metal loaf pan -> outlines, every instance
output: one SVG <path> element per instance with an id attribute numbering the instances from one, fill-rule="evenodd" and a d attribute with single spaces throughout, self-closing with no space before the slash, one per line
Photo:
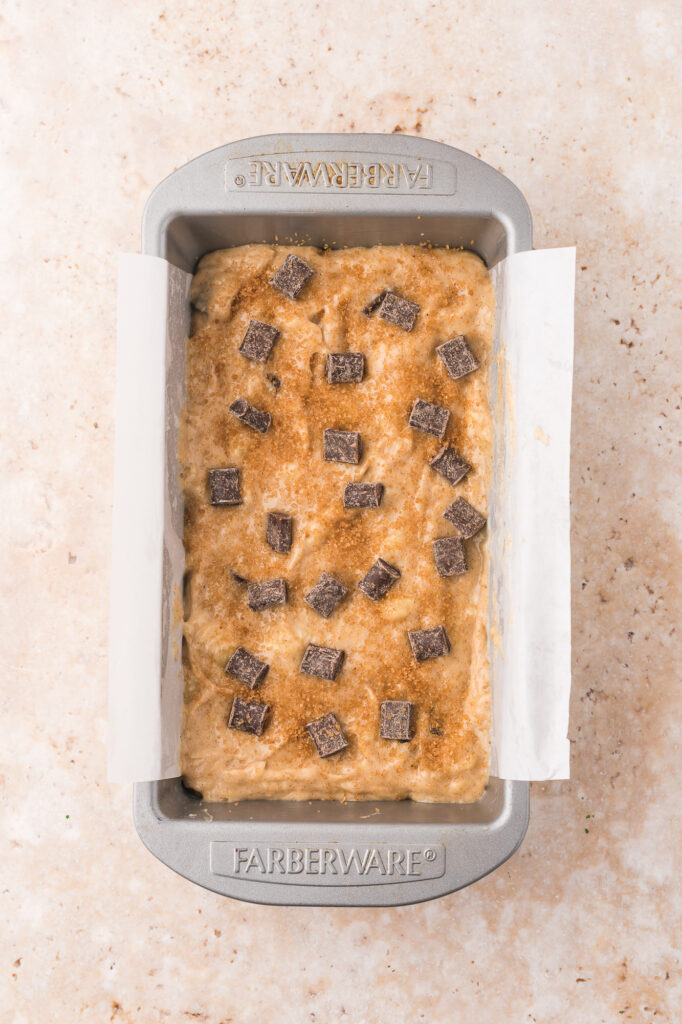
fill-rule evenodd
<path id="1" fill-rule="evenodd" d="M 190 273 L 208 251 L 251 242 L 300 240 L 309 244 L 340 246 L 429 242 L 472 249 L 491 267 L 511 253 L 532 248 L 531 213 L 522 195 L 511 182 L 482 161 L 449 146 L 418 138 L 380 135 L 268 135 L 235 142 L 198 157 L 166 178 L 152 193 L 144 211 L 142 252 L 161 257 Z M 186 878 L 216 892 L 250 902 L 297 905 L 386 906 L 420 902 L 463 888 L 498 867 L 516 850 L 525 835 L 529 813 L 529 784 L 492 778 L 483 797 L 474 804 L 432 804 L 408 802 L 359 803 L 266 801 L 207 804 L 192 797 L 176 779 L 136 785 L 133 816 L 141 839 L 155 856 Z"/>

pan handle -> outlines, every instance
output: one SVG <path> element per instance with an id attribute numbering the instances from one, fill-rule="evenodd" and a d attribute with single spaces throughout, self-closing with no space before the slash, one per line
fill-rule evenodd
<path id="1" fill-rule="evenodd" d="M 387 821 L 374 803 L 340 809 L 303 804 L 302 812 L 288 802 L 248 801 L 237 806 L 195 803 L 190 815 L 177 779 L 159 783 L 142 783 L 135 786 L 135 823 L 142 842 L 163 863 L 186 878 L 217 893 L 250 902 L 275 905 L 340 906 L 393 906 L 430 900 L 469 885 L 500 866 L 517 849 L 523 839 L 529 819 L 529 784 L 494 779 L 483 801 L 496 806 L 485 821 L 477 819 L 473 805 L 459 805 L 459 821 L 443 820 L 447 813 L 438 805 L 413 805 L 421 820 L 411 820 L 409 803 L 399 809 L 408 812 L 403 821 Z M 315 815 L 315 821 L 300 820 L 301 813 Z M 392 807 L 384 813 L 390 820 Z"/>
<path id="2" fill-rule="evenodd" d="M 143 252 L 174 260 L 166 245 L 169 224 L 174 218 L 213 217 L 223 215 L 262 217 L 263 230 L 274 217 L 314 217 L 344 214 L 374 217 L 389 215 L 495 217 L 503 223 L 510 242 L 506 253 L 532 248 L 531 215 L 524 197 L 508 178 L 481 160 L 451 146 L 418 137 L 370 134 L 286 134 L 254 137 L 229 144 L 209 152 L 184 165 L 158 185 L 146 204 L 143 222 Z M 219 233 L 213 247 L 220 247 Z"/>

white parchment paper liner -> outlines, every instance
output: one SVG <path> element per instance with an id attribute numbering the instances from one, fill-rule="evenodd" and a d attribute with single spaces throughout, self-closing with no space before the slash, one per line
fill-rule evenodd
<path id="1" fill-rule="evenodd" d="M 491 392 L 495 421 L 495 459 L 489 507 L 491 550 L 489 632 L 492 690 L 491 775 L 516 780 L 555 780 L 569 776 L 568 713 L 570 690 L 570 545 L 569 486 L 575 254 L 574 248 L 516 253 L 492 269 L 497 305 Z M 177 427 L 184 396 L 184 354 L 189 325 L 189 275 L 156 256 L 122 255 L 119 268 L 115 465 L 110 641 L 108 779 L 121 782 L 157 780 L 177 776 L 182 703 L 181 594 L 184 563 L 182 540 L 182 498 L 178 487 Z"/>

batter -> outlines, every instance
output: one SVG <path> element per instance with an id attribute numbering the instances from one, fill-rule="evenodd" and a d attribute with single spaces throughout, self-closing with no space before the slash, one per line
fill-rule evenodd
<path id="1" fill-rule="evenodd" d="M 211 801 L 253 798 L 472 802 L 482 795 L 489 775 L 489 671 L 486 653 L 487 583 L 487 531 L 484 527 L 462 542 L 468 569 L 447 577 L 438 574 L 432 541 L 461 534 L 443 514 L 460 495 L 485 516 L 492 449 L 492 424 L 488 396 L 495 295 L 485 266 L 473 253 L 409 245 L 322 251 L 304 246 L 248 245 L 209 254 L 201 260 L 192 285 L 193 321 L 187 348 L 187 408 L 179 445 L 185 505 L 184 707 L 180 766 L 185 783 Z M 344 652 L 335 677 L 326 679 L 300 671 L 310 644 Z M 463 335 L 479 367 L 453 380 L 439 345 Z M 346 590 L 327 619 L 305 600 L 325 572 Z M 442 474 L 444 444 L 472 467 L 455 485 Z M 344 507 L 344 491 L 348 483 L 368 483 L 373 507 Z M 441 646 L 440 656 L 419 661 L 419 633 L 428 628 Z M 328 383 L 328 353 L 357 353 L 365 358 L 334 363 L 346 383 Z M 231 662 L 256 684 L 253 689 L 225 669 L 240 647 L 258 660 Z M 291 253 L 304 262 L 282 271 L 279 289 L 270 281 Z M 390 567 L 368 584 L 358 587 L 379 558 Z M 430 433 L 418 427 L 433 414 L 417 398 L 438 407 Z M 211 481 L 210 471 L 225 466 L 239 473 Z M 210 504 L 230 497 L 232 485 L 238 488 L 240 504 Z M 380 598 L 367 596 L 379 578 L 387 580 Z M 449 542 L 435 551 L 450 559 Z M 340 452 L 350 461 L 327 461 Z M 246 338 L 252 320 L 262 324 Z"/>

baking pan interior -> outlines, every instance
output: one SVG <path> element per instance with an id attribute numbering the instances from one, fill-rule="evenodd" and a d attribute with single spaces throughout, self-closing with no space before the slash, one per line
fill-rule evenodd
<path id="1" fill-rule="evenodd" d="M 509 254 L 509 227 L 491 214 L 444 216 L 415 216 L 375 213 L 360 216 L 351 214 L 177 214 L 165 226 L 164 237 L 160 239 L 159 255 L 187 272 L 193 273 L 200 258 L 207 253 L 217 249 L 257 242 L 288 244 L 299 244 L 335 247 L 431 243 L 435 246 L 461 247 L 476 252 L 490 268 Z"/>
<path id="2" fill-rule="evenodd" d="M 512 227 L 491 214 L 428 216 L 372 213 L 359 215 L 350 213 L 308 214 L 209 213 L 173 214 L 160 225 L 155 247 L 156 253 L 191 274 L 202 256 L 217 249 L 250 243 L 307 244 L 332 247 L 430 243 L 436 246 L 464 247 L 478 254 L 490 268 L 516 248 L 510 236 Z M 498 822 L 509 812 L 510 787 L 492 777 L 484 795 L 474 804 L 440 804 L 399 801 L 365 802 L 248 800 L 237 804 L 203 802 L 186 790 L 178 778 L 155 783 L 149 795 L 156 815 L 168 819 L 208 818 L 225 822 L 313 823 L 334 822 L 371 828 L 378 823 L 488 825 Z"/>

